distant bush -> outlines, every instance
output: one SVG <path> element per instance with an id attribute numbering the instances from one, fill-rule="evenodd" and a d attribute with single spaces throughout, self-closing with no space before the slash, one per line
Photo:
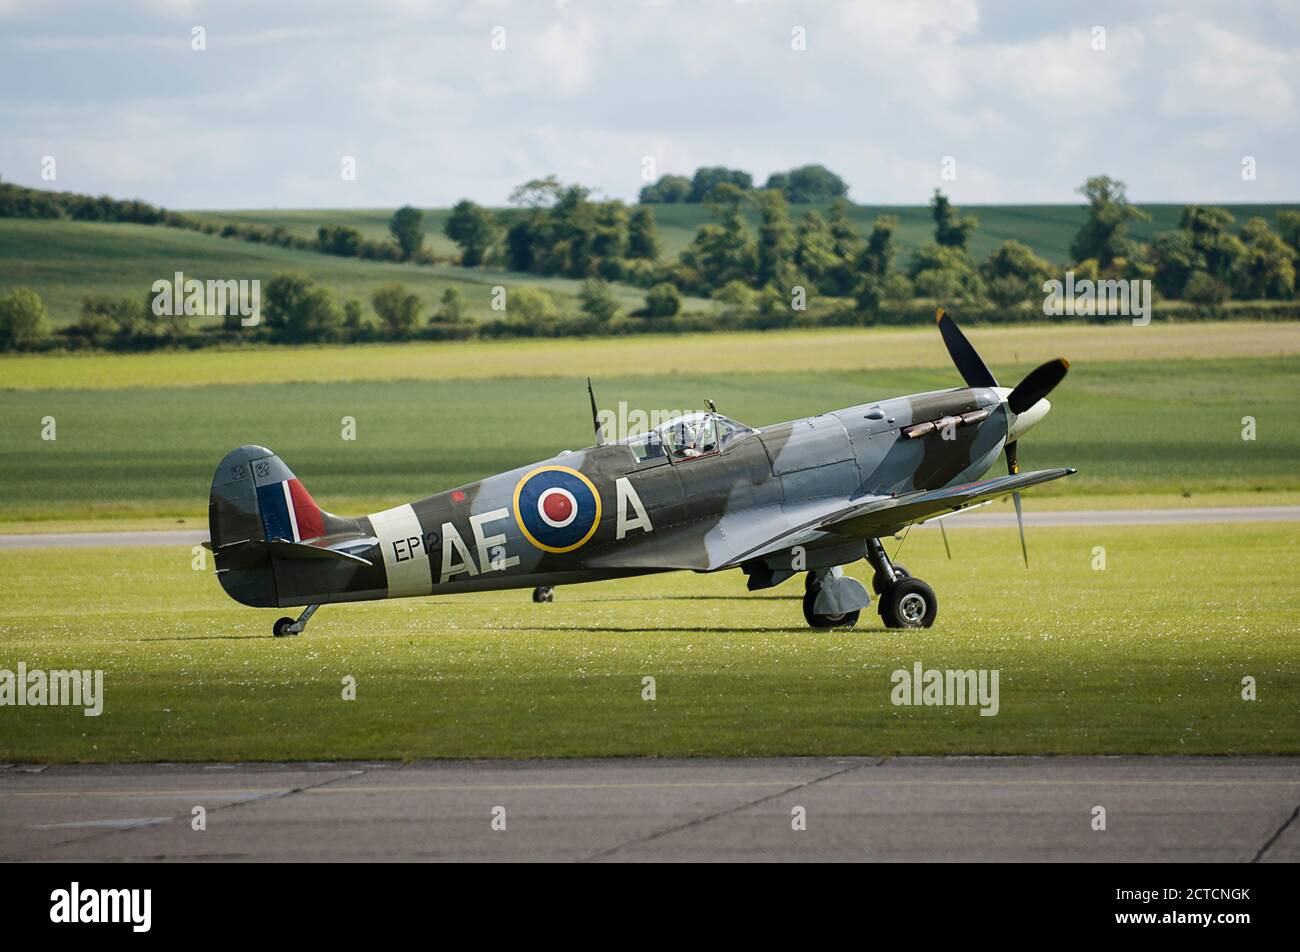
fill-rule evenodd
<path id="1" fill-rule="evenodd" d="M 330 290 L 314 282 L 310 277 L 300 274 L 276 274 L 267 284 L 263 292 L 262 312 L 268 332 L 274 340 L 291 343 L 315 342 L 339 339 L 343 315 Z"/>
<path id="2" fill-rule="evenodd" d="M 12 290 L 0 297 L 0 349 L 9 350 L 29 349 L 44 339 L 49 333 L 49 323 L 45 306 L 39 295 L 31 289 L 20 287 Z"/>
<path id="3" fill-rule="evenodd" d="M 676 286 L 668 282 L 661 282 L 650 289 L 645 298 L 645 316 L 652 318 L 662 318 L 675 316 L 681 309 L 681 295 Z"/>
<path id="4" fill-rule="evenodd" d="M 1221 305 L 1230 298 L 1230 289 L 1227 285 L 1204 272 L 1195 272 L 1190 278 L 1182 290 L 1182 299 L 1192 303 L 1204 305 Z"/>
<path id="5" fill-rule="evenodd" d="M 606 323 L 618 313 L 619 307 L 618 301 L 607 282 L 596 278 L 588 278 L 581 283 L 579 294 L 581 311 L 599 325 Z"/>
<path id="6" fill-rule="evenodd" d="M 364 239 L 358 229 L 348 226 L 321 225 L 318 229 L 318 237 L 317 242 L 321 250 L 327 253 L 341 256 L 354 257 L 359 254 Z"/>
<path id="7" fill-rule="evenodd" d="M 421 304 L 419 296 L 410 292 L 401 284 L 387 284 L 375 289 L 371 297 L 371 304 L 380 321 L 381 330 L 388 339 L 407 339 L 412 335 L 418 323 Z"/>

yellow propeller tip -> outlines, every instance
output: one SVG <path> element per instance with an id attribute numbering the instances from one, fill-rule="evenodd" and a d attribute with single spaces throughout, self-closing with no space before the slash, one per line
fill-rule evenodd
<path id="1" fill-rule="evenodd" d="M 937 308 L 935 313 L 936 323 L 940 322 L 944 314 L 944 309 L 941 307 Z"/>
<path id="2" fill-rule="evenodd" d="M 1062 356 L 1058 358 L 1059 360 L 1067 371 L 1070 367 L 1070 363 L 1068 359 Z"/>

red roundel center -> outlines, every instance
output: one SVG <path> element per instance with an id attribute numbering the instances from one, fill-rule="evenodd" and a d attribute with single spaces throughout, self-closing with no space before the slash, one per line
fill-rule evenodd
<path id="1" fill-rule="evenodd" d="M 567 495 L 557 492 L 553 492 L 546 495 L 542 502 L 542 508 L 546 517 L 553 522 L 561 523 L 568 519 L 573 511 L 573 502 Z"/>

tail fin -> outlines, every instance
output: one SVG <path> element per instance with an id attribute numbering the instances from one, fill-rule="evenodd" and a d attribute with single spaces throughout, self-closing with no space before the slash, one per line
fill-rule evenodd
<path id="1" fill-rule="evenodd" d="M 271 555 L 274 551 L 293 550 L 295 544 L 321 538 L 332 532 L 356 531 L 356 522 L 323 512 L 285 463 L 268 448 L 247 444 L 227 454 L 217 468 L 212 481 L 209 508 L 209 529 L 212 548 L 216 556 L 218 577 L 225 591 L 238 601 L 258 608 L 281 605 L 291 593 L 278 591 L 277 576 Z"/>
<path id="2" fill-rule="evenodd" d="M 323 512 L 306 489 L 278 456 L 263 446 L 245 445 L 227 454 L 217 469 L 212 482 L 209 509 L 209 528 L 213 547 L 218 548 L 238 542 L 282 540 L 296 542 L 318 538 L 326 534 L 329 514 Z"/>

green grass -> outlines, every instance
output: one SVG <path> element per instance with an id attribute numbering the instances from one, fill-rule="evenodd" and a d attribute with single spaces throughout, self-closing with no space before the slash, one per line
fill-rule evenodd
<path id="1" fill-rule="evenodd" d="M 962 205 L 963 213 L 975 215 L 981 223 L 971 238 L 971 252 L 982 261 L 996 246 L 1009 239 L 1019 240 L 1053 263 L 1069 261 L 1069 245 L 1087 216 L 1083 205 Z M 321 224 L 350 225 L 374 240 L 386 240 L 392 209 L 317 209 L 295 210 L 264 209 L 260 210 L 208 211 L 194 213 L 199 217 L 223 223 L 251 223 L 273 227 L 280 224 L 298 235 L 314 238 Z M 904 253 L 932 238 L 934 225 L 928 205 L 899 206 L 850 206 L 849 217 L 865 236 L 877 215 L 894 215 L 900 222 L 895 236 Z M 653 207 L 666 255 L 675 257 L 693 238 L 699 226 L 714 219 L 701 205 L 657 205 Z M 1177 228 L 1183 211 L 1183 204 L 1140 205 L 1152 220 L 1133 224 L 1131 234 L 1139 240 L 1149 241 L 1156 232 Z M 449 209 L 424 209 L 426 244 L 439 254 L 456 254 L 456 247 L 443 235 L 442 228 Z M 1242 204 L 1225 206 L 1241 224 L 1252 217 L 1263 217 L 1276 229 L 1276 211 L 1300 208 L 1297 204 Z M 795 205 L 790 208 L 791 216 L 800 217 L 813 206 Z M 757 212 L 749 209 L 751 230 L 757 229 Z"/>
<path id="2" fill-rule="evenodd" d="M 596 378 L 671 377 L 698 369 L 702 374 L 723 375 L 769 369 L 785 372 L 855 371 L 865 380 L 886 382 L 900 368 L 952 369 L 952 362 L 934 327 L 836 329 L 642 336 L 592 339 L 559 339 L 285 347 L 272 346 L 135 354 L 0 355 L 0 388 L 29 389 L 233 386 L 268 382 L 435 381 L 528 377 Z M 1077 364 L 1134 360 L 1300 356 L 1300 322 L 1223 322 L 1161 323 L 1148 326 L 1067 324 L 1045 321 L 1033 326 L 978 326 L 967 330 L 989 365 L 1012 381 L 1010 367 L 1064 353 Z"/>
<path id="3" fill-rule="evenodd" d="M 590 423 L 583 383 L 573 378 L 490 379 L 182 387 L 148 389 L 0 391 L 0 493 L 8 520 L 170 516 L 199 519 L 205 510 L 212 471 L 225 452 L 241 443 L 260 442 L 280 453 L 324 507 L 345 513 L 373 511 L 590 443 Z M 1242 492 L 1300 490 L 1300 418 L 1295 413 L 1295 361 L 1284 358 L 1079 363 L 1054 395 L 1052 414 L 1021 443 L 1024 467 L 1077 466 L 1080 475 L 1039 491 L 1051 495 Z M 723 412 L 751 425 L 763 425 L 898 394 L 952 386 L 956 375 L 947 366 L 868 374 L 862 372 L 690 374 L 667 377 L 607 377 L 597 383 L 599 405 L 668 410 L 697 408 L 710 396 Z M 995 364 L 1005 380 L 1017 381 L 1031 366 Z M 356 419 L 357 441 L 339 438 L 343 416 Z M 1241 419 L 1255 416 L 1258 439 L 1241 440 Z M 56 419 L 57 440 L 40 440 L 42 418 Z"/>
<path id="4" fill-rule="evenodd" d="M 491 290 L 494 285 L 539 287 L 553 294 L 565 311 L 576 312 L 579 281 L 493 270 L 364 261 L 213 236 L 179 229 L 142 225 L 0 219 L 0 293 L 17 286 L 31 287 L 41 295 L 56 325 L 72 323 L 79 316 L 82 297 L 93 292 L 146 300 L 155 280 L 171 280 L 177 271 L 197 280 L 218 279 L 260 280 L 264 283 L 279 272 L 302 272 L 329 286 L 339 298 L 358 297 L 367 304 L 375 286 L 399 282 L 422 297 L 425 317 L 432 314 L 444 290 L 453 286 L 462 290 L 469 314 L 479 319 L 501 316 L 491 310 Z M 614 285 L 614 293 L 626 311 L 643 306 L 644 291 L 624 285 Z M 687 310 L 709 306 L 702 299 L 686 298 Z"/>
<path id="5" fill-rule="evenodd" d="M 886 633 L 870 609 L 856 630 L 815 632 L 803 625 L 795 581 L 766 593 L 746 594 L 740 574 L 675 575 L 559 589 L 554 605 L 533 606 L 524 591 L 324 607 L 301 638 L 275 640 L 267 634 L 276 612 L 240 608 L 224 596 L 209 572 L 192 571 L 188 548 L 0 552 L 0 667 L 104 669 L 106 707 L 98 719 L 67 708 L 5 708 L 0 757 L 4 761 L 311 760 L 444 757 L 717 756 L 896 754 L 1300 754 L 1300 661 L 1294 649 L 1300 598 L 1295 558 L 1300 523 L 1270 525 L 1049 529 L 1031 532 L 1032 570 L 1023 569 L 1014 530 L 955 529 L 950 535 L 956 559 L 949 562 L 934 531 L 913 532 L 900 557 L 936 587 L 942 607 L 932 630 Z M 918 661 L 927 668 L 999 669 L 1001 713 L 984 718 L 972 707 L 893 707 L 890 673 Z M 1239 698 L 1244 676 L 1257 679 L 1258 701 Z M 345 675 L 357 680 L 357 701 L 340 699 Z M 640 700 L 645 676 L 656 678 L 657 701 Z M 1091 570 L 1095 545 L 1106 548 L 1106 571 Z"/>

